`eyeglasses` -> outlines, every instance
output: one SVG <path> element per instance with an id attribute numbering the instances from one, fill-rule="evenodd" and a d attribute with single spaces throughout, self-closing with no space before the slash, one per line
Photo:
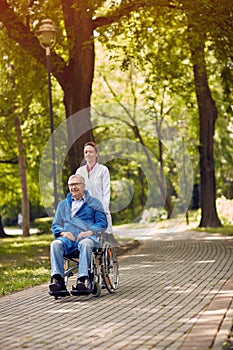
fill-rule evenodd
<path id="1" fill-rule="evenodd" d="M 67 185 L 71 188 L 72 187 L 77 187 L 75 186 L 81 187 L 79 186 L 84 185 L 84 183 L 72 183 Z"/>

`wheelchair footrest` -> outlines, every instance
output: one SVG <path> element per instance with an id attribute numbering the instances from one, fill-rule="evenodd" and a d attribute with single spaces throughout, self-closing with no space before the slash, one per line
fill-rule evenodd
<path id="1" fill-rule="evenodd" d="M 93 292 L 88 288 L 82 289 L 77 289 L 73 286 L 72 285 L 72 290 L 69 292 L 74 296 L 85 295 L 89 295 Z"/>
<path id="2" fill-rule="evenodd" d="M 68 290 L 62 290 L 58 291 L 49 291 L 49 293 L 50 295 L 56 297 L 54 298 L 63 297 L 70 296 L 70 294 Z"/>

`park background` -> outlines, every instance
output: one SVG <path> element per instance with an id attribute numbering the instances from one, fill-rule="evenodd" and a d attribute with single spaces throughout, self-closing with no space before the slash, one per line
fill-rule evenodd
<path id="1" fill-rule="evenodd" d="M 167 219 L 174 214 L 173 209 L 176 204 L 189 222 L 188 210 L 194 215 L 200 227 L 219 227 L 232 224 L 233 173 L 232 166 L 233 127 L 232 90 L 233 74 L 232 55 L 233 3 L 226 1 L 198 1 L 194 3 L 189 1 L 94 1 L 12 1 L 0 0 L 1 47 L 0 62 L 0 114 L 1 118 L 0 193 L 1 236 L 5 237 L 4 226 L 17 225 L 18 211 L 23 213 L 23 236 L 29 236 L 31 227 L 37 226 L 41 232 L 50 232 L 51 218 L 49 218 L 42 201 L 39 180 L 41 159 L 45 147 L 51 136 L 45 51 L 38 40 L 38 30 L 43 19 L 50 18 L 56 29 L 56 43 L 50 52 L 54 129 L 81 111 L 85 111 L 77 120 L 77 130 L 82 130 L 84 124 L 90 126 L 72 145 L 63 164 L 62 175 L 64 185 L 63 194 L 67 192 L 66 184 L 67 178 L 83 161 L 83 143 L 92 139 L 101 146 L 101 155 L 107 155 L 114 144 L 114 153 L 106 164 L 110 170 L 111 178 L 112 201 L 119 197 L 124 204 L 120 210 L 113 208 L 113 225 L 138 221 L 152 222 Z M 175 160 L 174 154 L 184 154 L 177 139 L 183 141 L 192 165 L 192 196 L 189 202 L 185 196 L 179 197 L 180 185 L 179 181 L 180 169 L 185 170 L 186 162 L 185 156 Z M 157 181 L 153 187 L 141 166 L 141 162 L 146 162 Z M 95 106 L 109 106 L 99 118 L 107 118 L 107 123 L 98 122 L 98 113 L 92 113 Z M 169 148 L 164 132 L 168 129 L 177 131 L 176 138 Z M 53 186 L 53 175 L 48 164 L 48 189 Z M 134 141 L 135 146 L 130 157 L 127 152 L 129 140 Z M 182 173 L 184 182 L 189 179 L 190 172 Z M 157 199 L 163 191 L 164 206 Z M 74 130 L 68 130 L 68 139 L 73 137 Z M 139 105 L 146 113 L 138 113 Z M 118 113 L 114 113 L 116 104 Z"/>

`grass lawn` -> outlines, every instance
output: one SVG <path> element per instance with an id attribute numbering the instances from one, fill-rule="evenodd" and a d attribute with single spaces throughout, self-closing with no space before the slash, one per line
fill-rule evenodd
<path id="1" fill-rule="evenodd" d="M 32 235 L 27 238 L 20 236 L 14 236 L 4 239 L 0 239 L 0 296 L 2 296 L 14 292 L 49 281 L 50 275 L 50 268 L 49 249 L 50 243 L 53 239 L 53 235 L 49 234 L 42 235 Z"/>
<path id="2" fill-rule="evenodd" d="M 233 236 L 233 226 L 231 225 L 227 225 L 222 227 L 216 228 L 197 228 L 196 230 L 200 232 L 217 233 L 229 236 Z"/>

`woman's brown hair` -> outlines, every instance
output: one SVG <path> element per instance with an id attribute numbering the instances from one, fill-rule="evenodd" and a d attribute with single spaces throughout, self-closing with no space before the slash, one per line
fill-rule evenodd
<path id="1" fill-rule="evenodd" d="M 87 142 L 84 146 L 84 150 L 86 146 L 90 146 L 94 148 L 96 152 L 97 153 L 98 153 L 98 149 L 96 143 L 92 141 Z"/>

